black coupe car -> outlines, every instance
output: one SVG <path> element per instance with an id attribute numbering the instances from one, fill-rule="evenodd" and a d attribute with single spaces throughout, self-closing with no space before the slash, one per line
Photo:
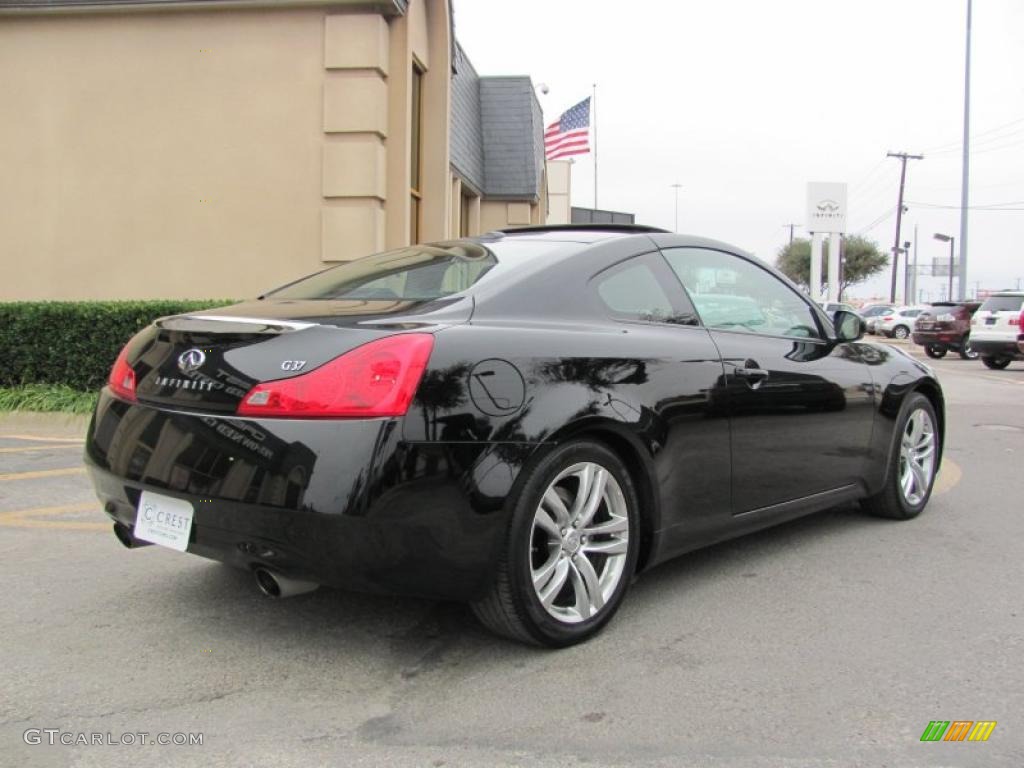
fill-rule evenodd
<path id="1" fill-rule="evenodd" d="M 555 647 L 577 643 L 601 629 L 618 609 L 635 574 L 686 551 L 852 500 L 884 518 L 911 519 L 926 506 L 941 459 L 944 427 L 943 393 L 930 368 L 893 348 L 861 343 L 861 319 L 842 310 L 830 318 L 776 270 L 728 245 L 643 227 L 532 227 L 395 250 L 333 267 L 239 305 L 158 320 L 131 339 L 116 361 L 89 428 L 85 455 L 97 492 L 121 542 L 132 548 L 153 542 L 251 570 L 263 592 L 281 597 L 324 585 L 466 601 L 489 628 L 512 638 Z"/>

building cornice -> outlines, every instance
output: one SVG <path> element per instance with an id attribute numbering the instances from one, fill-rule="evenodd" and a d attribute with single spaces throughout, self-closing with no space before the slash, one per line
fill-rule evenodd
<path id="1" fill-rule="evenodd" d="M 243 9 L 336 8 L 340 10 L 374 12 L 389 16 L 404 15 L 408 6 L 408 0 L 34 0 L 0 0 L 0 14 L 19 15 L 43 15 L 66 14 L 151 12 Z"/>

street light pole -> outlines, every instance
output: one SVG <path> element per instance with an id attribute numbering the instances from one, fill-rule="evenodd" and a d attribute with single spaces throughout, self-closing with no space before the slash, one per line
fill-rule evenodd
<path id="1" fill-rule="evenodd" d="M 949 238 L 950 242 L 949 269 L 950 269 L 949 280 L 949 286 L 948 293 L 950 301 L 953 301 L 953 287 L 954 265 L 954 257 L 955 237 L 952 236 Z"/>
<path id="2" fill-rule="evenodd" d="M 954 260 L 955 237 L 939 233 L 935 233 L 933 237 L 936 240 L 950 243 L 948 297 L 950 301 L 954 301 L 953 294 Z M 961 293 L 965 292 L 961 284 Z"/>
<path id="3" fill-rule="evenodd" d="M 959 290 L 961 299 L 966 298 L 967 269 L 967 247 L 969 204 L 969 154 L 970 142 L 969 137 L 970 115 L 970 76 L 972 0 L 967 0 L 965 67 L 963 136 L 962 145 L 962 170 L 960 224 L 960 237 L 961 243 L 959 273 Z"/>
<path id="4" fill-rule="evenodd" d="M 678 183 L 673 183 L 675 184 L 669 185 L 674 189 L 675 195 L 675 222 L 674 231 L 678 233 L 679 229 L 678 222 L 678 216 L 679 190 L 682 185 Z"/>

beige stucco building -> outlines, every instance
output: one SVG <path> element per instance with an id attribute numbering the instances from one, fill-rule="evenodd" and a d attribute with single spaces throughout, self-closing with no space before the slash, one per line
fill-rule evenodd
<path id="1" fill-rule="evenodd" d="M 387 248 L 546 220 L 547 202 L 540 108 L 528 77 L 479 78 L 454 39 L 450 0 L 188 0 L 0 0 L 0 267 L 0 300 L 250 296 L 333 263 Z"/>

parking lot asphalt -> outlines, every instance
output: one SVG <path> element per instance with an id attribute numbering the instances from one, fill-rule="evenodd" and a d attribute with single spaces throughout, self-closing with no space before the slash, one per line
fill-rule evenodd
<path id="1" fill-rule="evenodd" d="M 1024 362 L 998 373 L 952 356 L 932 363 L 945 387 L 949 420 L 946 459 L 931 504 L 918 520 L 902 523 L 872 519 L 851 507 L 836 509 L 683 557 L 640 577 L 612 626 L 586 645 L 555 652 L 524 647 L 490 636 L 461 605 L 326 590 L 282 601 L 262 597 L 247 574 L 157 546 L 128 552 L 114 539 L 81 468 L 82 419 L 0 417 L 0 577 L 3 581 L 0 766 L 193 766 L 566 766 L 1024 766 Z M 202 745 L 47 745 L 48 734 L 31 728 L 117 741 L 137 733 L 202 733 Z M 992 720 L 998 723 L 987 743 L 920 742 L 931 720 Z"/>

